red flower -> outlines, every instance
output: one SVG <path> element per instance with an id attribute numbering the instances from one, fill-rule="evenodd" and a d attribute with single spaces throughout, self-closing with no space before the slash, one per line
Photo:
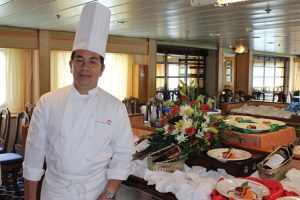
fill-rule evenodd
<path id="1" fill-rule="evenodd" d="M 196 132 L 195 129 L 194 130 L 191 126 L 190 128 L 186 128 L 185 130 L 186 134 L 190 137 L 194 135 L 195 135 Z"/>
<path id="2" fill-rule="evenodd" d="M 160 122 L 162 126 L 166 125 L 169 119 L 168 120 L 168 116 L 164 116 L 161 120 Z"/>
<path id="3" fill-rule="evenodd" d="M 210 109 L 210 105 L 208 104 L 202 104 L 201 106 L 200 104 L 200 109 L 204 112 L 208 112 Z"/>
<path id="4" fill-rule="evenodd" d="M 196 139 L 195 139 L 191 141 L 190 140 L 189 146 L 191 146 L 191 147 L 196 145 L 200 142 Z"/>
<path id="5" fill-rule="evenodd" d="M 188 97 L 186 96 L 180 96 L 180 100 L 183 101 L 188 100 Z"/>
<path id="6" fill-rule="evenodd" d="M 190 101 L 189 103 L 190 105 L 194 105 L 198 102 L 194 101 Z"/>
<path id="7" fill-rule="evenodd" d="M 174 106 L 173 108 L 172 106 L 171 112 L 173 116 L 178 115 L 180 111 L 180 107 L 178 106 Z"/>
<path id="8" fill-rule="evenodd" d="M 205 133 L 204 138 L 208 140 L 210 140 L 211 136 L 211 133 L 207 132 L 209 133 Z"/>
<path id="9" fill-rule="evenodd" d="M 167 131 L 168 133 L 172 133 L 173 129 L 174 128 L 170 125 L 169 124 Z"/>

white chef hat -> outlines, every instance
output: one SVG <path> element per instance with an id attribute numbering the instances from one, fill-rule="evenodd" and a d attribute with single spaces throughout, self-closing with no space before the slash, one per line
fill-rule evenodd
<path id="1" fill-rule="evenodd" d="M 79 26 L 78 26 L 73 45 L 73 51 L 79 49 L 88 50 L 97 53 L 103 57 L 105 57 L 106 47 L 109 29 L 110 17 L 111 13 L 109 9 L 101 4 L 96 2 L 92 2 L 94 3 L 89 3 L 84 6 L 80 17 Z"/>

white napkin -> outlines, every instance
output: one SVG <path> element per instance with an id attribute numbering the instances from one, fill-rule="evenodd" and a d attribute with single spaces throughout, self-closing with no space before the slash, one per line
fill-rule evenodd
<path id="1" fill-rule="evenodd" d="M 145 172 L 145 170 L 148 168 L 147 159 L 146 157 L 144 160 L 134 160 L 132 166 L 132 168 L 130 174 L 141 178 L 144 178 Z"/>
<path id="2" fill-rule="evenodd" d="M 191 168 L 185 165 L 185 171 L 176 171 L 173 173 L 146 170 L 144 178 L 148 183 L 150 185 L 156 184 L 156 190 L 160 192 L 171 192 L 175 195 L 178 200 L 206 200 L 210 199 L 210 193 L 214 188 L 217 181 L 221 178 L 232 178 L 232 176 L 227 174 L 224 170 L 213 171 L 213 170 L 206 172 L 205 168 L 198 166 L 194 166 Z"/>
<path id="3" fill-rule="evenodd" d="M 284 188 L 285 189 L 289 191 L 293 191 L 299 194 L 300 194 L 300 170 L 298 170 L 294 168 L 292 168 L 285 174 L 286 178 L 283 180 L 281 182 Z"/>
<path id="4" fill-rule="evenodd" d="M 287 179 L 290 181 L 300 183 L 300 170 L 298 170 L 294 168 L 293 168 L 289 170 L 286 174 Z"/>

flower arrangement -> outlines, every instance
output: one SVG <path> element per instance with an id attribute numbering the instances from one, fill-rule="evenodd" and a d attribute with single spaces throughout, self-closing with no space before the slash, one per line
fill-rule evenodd
<path id="1" fill-rule="evenodd" d="M 201 95 L 196 96 L 196 88 L 192 82 L 189 86 L 181 82 L 181 88 L 179 92 L 179 99 L 175 102 L 166 102 L 163 104 L 169 108 L 162 118 L 160 120 L 160 127 L 156 128 L 156 132 L 150 135 L 149 139 L 150 141 L 150 145 L 147 150 L 151 152 L 161 149 L 173 144 L 178 144 L 182 150 L 181 154 L 187 155 L 192 154 L 200 154 L 209 149 L 215 148 L 221 145 L 221 137 L 218 130 L 224 128 L 223 118 L 220 116 L 211 118 L 207 117 L 207 113 L 210 109 L 214 100 L 209 98 L 207 99 Z"/>

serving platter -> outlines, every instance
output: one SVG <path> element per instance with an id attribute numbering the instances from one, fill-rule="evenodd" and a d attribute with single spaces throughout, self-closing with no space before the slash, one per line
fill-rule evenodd
<path id="1" fill-rule="evenodd" d="M 228 151 L 228 148 L 218 148 L 216 149 L 208 150 L 207 155 L 218 160 L 222 162 L 233 161 L 237 161 L 244 160 L 248 159 L 252 157 L 252 154 L 244 150 L 236 149 L 234 149 L 235 152 L 238 158 L 237 159 L 223 158 L 222 153 Z"/>
<path id="2" fill-rule="evenodd" d="M 230 179 L 225 179 L 218 182 L 215 187 L 218 192 L 222 195 L 229 198 L 240 199 L 240 197 L 235 195 L 234 192 L 235 188 L 241 186 L 244 182 L 248 181 L 248 185 L 251 189 L 256 197 L 255 199 L 261 200 L 264 196 L 266 196 L 270 195 L 270 190 L 264 185 L 258 182 L 246 179 L 238 178 L 234 178 Z"/>
<path id="3" fill-rule="evenodd" d="M 266 125 L 277 124 L 280 126 L 286 126 L 286 123 L 282 121 L 270 119 L 262 118 L 260 118 L 256 120 L 257 122 L 258 123 Z"/>
<path id="4" fill-rule="evenodd" d="M 231 124 L 235 127 L 239 129 L 245 130 L 244 131 L 244 132 L 253 133 L 258 133 L 265 132 L 271 129 L 271 127 L 267 125 L 255 123 L 233 123 L 235 124 Z"/>

